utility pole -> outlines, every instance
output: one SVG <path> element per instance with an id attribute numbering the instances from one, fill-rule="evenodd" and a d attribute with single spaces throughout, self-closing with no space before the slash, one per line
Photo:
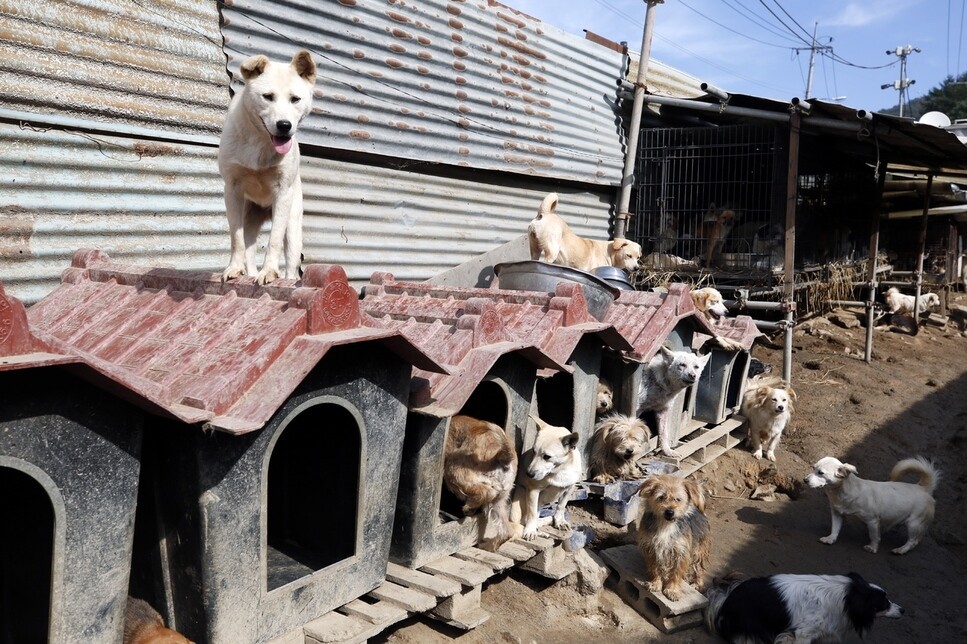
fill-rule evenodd
<path id="1" fill-rule="evenodd" d="M 903 111 L 904 101 L 909 102 L 909 98 L 907 88 L 917 82 L 913 79 L 907 79 L 906 74 L 906 66 L 907 58 L 912 52 L 920 53 L 922 49 L 908 45 L 906 46 L 899 46 L 894 50 L 887 50 L 885 54 L 897 56 L 900 60 L 900 76 L 899 80 L 889 83 L 881 85 L 881 89 L 893 88 L 899 92 L 899 116 L 903 117 Z"/>
<path id="2" fill-rule="evenodd" d="M 807 80 L 806 85 L 804 99 L 809 99 L 811 94 L 814 73 L 815 57 L 817 52 L 823 53 L 827 51 L 832 53 L 832 47 L 828 45 L 822 45 L 818 44 L 816 36 L 818 29 L 818 21 L 814 25 L 814 32 L 812 38 L 812 43 L 810 47 L 795 48 L 797 51 L 810 50 L 810 56 Z M 830 38 L 828 42 L 830 43 L 834 40 Z"/>

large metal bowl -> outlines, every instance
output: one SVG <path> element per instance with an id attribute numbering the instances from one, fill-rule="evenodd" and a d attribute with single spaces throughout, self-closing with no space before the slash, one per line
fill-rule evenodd
<path id="1" fill-rule="evenodd" d="M 621 290 L 635 290 L 629 279 L 628 274 L 621 268 L 610 266 L 602 266 L 594 269 L 594 275 L 604 280 L 612 286 Z"/>
<path id="2" fill-rule="evenodd" d="M 582 289 L 590 314 L 598 320 L 602 319 L 619 293 L 618 289 L 592 274 L 575 269 L 534 260 L 523 261 L 500 263 L 494 266 L 494 273 L 499 277 L 498 286 L 502 289 L 535 291 L 549 293 L 554 293 L 558 284 L 562 282 L 577 283 Z"/>

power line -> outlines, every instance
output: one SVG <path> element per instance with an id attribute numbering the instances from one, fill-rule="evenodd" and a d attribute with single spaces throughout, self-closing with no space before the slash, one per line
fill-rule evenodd
<path id="1" fill-rule="evenodd" d="M 734 34 L 752 41 L 769 46 L 782 49 L 788 49 L 789 47 L 785 45 L 780 45 L 764 41 L 737 31 L 726 25 L 713 19 L 694 8 L 682 0 L 679 0 L 679 4 L 696 13 L 710 22 L 719 26 Z"/>
<path id="2" fill-rule="evenodd" d="M 792 35 L 807 45 L 811 45 L 810 41 L 804 38 L 791 27 L 774 11 L 769 6 L 764 0 L 759 0 L 760 4 L 775 17 L 776 20 Z"/>
<path id="3" fill-rule="evenodd" d="M 733 0 L 741 9 L 732 4 L 729 0 L 720 0 L 727 6 L 738 14 L 757 26 L 776 36 L 795 42 L 787 33 L 776 28 L 772 25 L 762 19 L 753 11 L 747 7 L 739 0 Z"/>
<path id="4" fill-rule="evenodd" d="M 808 36 L 809 32 L 781 5 L 778 0 L 772 0 L 781 11 L 793 21 L 794 24 L 796 24 L 802 32 Z"/>

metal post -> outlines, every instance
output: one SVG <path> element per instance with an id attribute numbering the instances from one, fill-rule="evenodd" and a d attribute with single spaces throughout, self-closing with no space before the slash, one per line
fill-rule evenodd
<path id="1" fill-rule="evenodd" d="M 647 6 L 637 75 L 635 84 L 631 118 L 628 129 L 626 153 L 616 214 L 614 237 L 619 240 L 626 235 L 632 186 L 634 181 L 634 169 L 637 152 L 641 118 L 644 104 L 644 91 L 650 57 L 650 52 L 654 27 L 656 5 L 665 0 L 645 0 Z"/>
<path id="2" fill-rule="evenodd" d="M 783 366 L 783 380 L 791 385 L 792 367 L 792 350 L 794 315 L 795 311 L 794 292 L 795 269 L 794 271 L 796 205 L 798 182 L 798 168 L 801 116 L 800 110 L 795 108 L 791 110 L 786 191 L 786 211 L 783 285 L 784 289 L 783 302 L 786 307 L 786 311 Z"/>
<path id="3" fill-rule="evenodd" d="M 868 277 L 869 286 L 866 307 L 866 338 L 864 360 L 870 364 L 872 360 L 874 313 L 874 303 L 876 299 L 877 281 L 877 264 L 879 233 L 882 207 L 882 195 L 885 183 L 886 167 L 878 165 L 877 170 L 879 174 L 876 196 L 874 214 L 871 230 L 869 247 L 870 251 L 870 263 Z"/>
<path id="4" fill-rule="evenodd" d="M 923 212 L 920 225 L 918 249 L 918 255 L 917 266 L 915 272 L 915 285 L 914 308 L 913 314 L 914 320 L 914 333 L 916 334 L 919 329 L 919 307 L 922 289 L 923 277 L 923 267 L 924 263 L 930 200 L 934 175 L 928 174 L 926 190 L 924 197 L 923 208 Z"/>

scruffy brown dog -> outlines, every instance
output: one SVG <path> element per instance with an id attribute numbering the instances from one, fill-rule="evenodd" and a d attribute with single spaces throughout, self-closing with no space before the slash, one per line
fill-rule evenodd
<path id="1" fill-rule="evenodd" d="M 128 596 L 126 606 L 123 639 L 123 644 L 192 644 L 189 640 L 180 634 L 165 627 L 163 619 L 159 613 L 146 601 Z"/>
<path id="2" fill-rule="evenodd" d="M 457 415 L 452 417 L 445 445 L 444 472 L 444 483 L 464 504 L 462 510 L 468 517 L 483 510 L 482 536 L 487 531 L 491 510 L 496 517 L 495 536 L 481 544 L 482 548 L 494 550 L 510 537 L 509 512 L 509 498 L 517 473 L 518 458 L 510 437 L 502 428 L 492 423 L 467 416 Z"/>
<path id="3" fill-rule="evenodd" d="M 710 557 L 711 537 L 709 523 L 704 513 L 705 501 L 702 489 L 696 481 L 672 475 L 657 475 L 646 478 L 637 492 L 645 504 L 645 510 L 637 527 L 636 540 L 644 559 L 648 573 L 648 589 L 654 593 L 662 592 L 672 602 L 681 598 L 683 584 L 691 583 L 700 591 L 704 588 L 704 573 Z"/>
<path id="4" fill-rule="evenodd" d="M 649 432 L 645 423 L 639 418 L 618 413 L 603 417 L 595 427 L 591 442 L 591 450 L 589 462 L 589 474 L 595 482 L 604 484 L 620 480 L 626 480 L 640 478 L 642 474 L 637 464 L 637 460 L 649 451 Z"/>
<path id="5" fill-rule="evenodd" d="M 597 387 L 596 402 L 596 407 L 595 412 L 597 416 L 602 416 L 613 410 L 613 390 L 611 385 L 606 379 L 599 379 Z"/>

